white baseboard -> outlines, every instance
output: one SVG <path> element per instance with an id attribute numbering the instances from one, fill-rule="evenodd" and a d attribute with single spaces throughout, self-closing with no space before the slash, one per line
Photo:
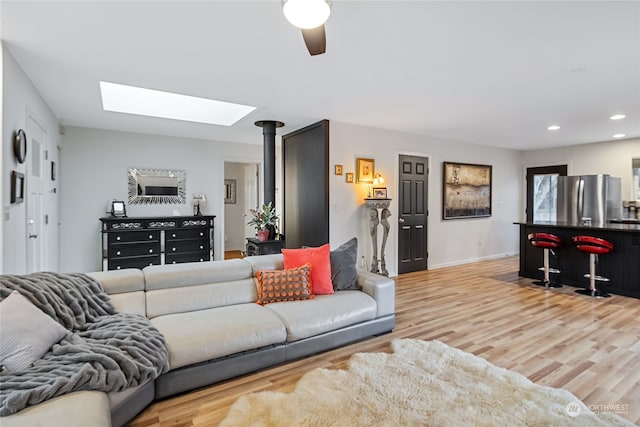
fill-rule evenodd
<path id="1" fill-rule="evenodd" d="M 476 258 L 470 259 L 460 260 L 444 263 L 432 265 L 429 266 L 429 270 L 433 270 L 461 265 L 482 261 L 501 258 L 511 256 L 518 255 L 520 252 L 513 252 L 511 253 L 507 253 L 497 254 Z"/>

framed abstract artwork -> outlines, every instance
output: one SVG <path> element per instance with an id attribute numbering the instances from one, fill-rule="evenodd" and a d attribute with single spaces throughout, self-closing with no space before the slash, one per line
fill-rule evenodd
<path id="1" fill-rule="evenodd" d="M 447 162 L 443 162 L 443 219 L 455 219 L 485 217 L 491 216 L 492 210 L 491 200 L 492 196 L 492 165 L 484 165 Z"/>

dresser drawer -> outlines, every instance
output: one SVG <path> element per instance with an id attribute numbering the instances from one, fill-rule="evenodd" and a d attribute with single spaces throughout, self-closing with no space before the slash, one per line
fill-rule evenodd
<path id="1" fill-rule="evenodd" d="M 153 255 L 160 254 L 161 250 L 160 243 L 157 241 L 153 242 L 144 242 L 140 243 L 136 242 L 132 243 L 121 243 L 108 245 L 108 254 L 109 258 L 127 257 L 134 256 Z"/>
<path id="2" fill-rule="evenodd" d="M 165 231 L 165 238 L 167 242 L 172 240 L 189 239 L 208 239 L 208 229 L 203 229 L 199 228 L 197 229 L 189 229 L 169 230 Z"/>
<path id="3" fill-rule="evenodd" d="M 178 254 L 167 254 L 165 257 L 165 264 L 173 264 L 191 262 L 201 262 L 210 261 L 210 254 L 207 250 L 207 252 L 194 252 Z"/>
<path id="4" fill-rule="evenodd" d="M 209 240 L 177 240 L 173 241 L 166 241 L 165 252 L 168 255 L 173 253 L 192 252 L 208 252 L 210 247 L 209 246 Z"/>
<path id="5" fill-rule="evenodd" d="M 148 231 L 128 231 L 124 232 L 108 233 L 108 244 L 111 245 L 115 243 L 137 242 L 148 241 L 160 241 L 160 230 L 150 230 Z"/>
<path id="6" fill-rule="evenodd" d="M 152 256 L 141 256 L 135 257 L 121 258 L 109 259 L 108 264 L 108 270 L 116 270 L 128 268 L 137 268 L 141 269 L 147 266 L 152 265 L 160 265 L 161 263 L 160 254 Z"/>

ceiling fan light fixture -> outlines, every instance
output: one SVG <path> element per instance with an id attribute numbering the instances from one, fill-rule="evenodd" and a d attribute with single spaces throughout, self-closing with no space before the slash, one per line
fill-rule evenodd
<path id="1" fill-rule="evenodd" d="M 302 29 L 309 29 L 318 27 L 326 22 L 330 15 L 330 8 L 328 3 L 324 0 L 287 0 L 283 6 L 283 12 L 287 20 L 293 25 Z"/>

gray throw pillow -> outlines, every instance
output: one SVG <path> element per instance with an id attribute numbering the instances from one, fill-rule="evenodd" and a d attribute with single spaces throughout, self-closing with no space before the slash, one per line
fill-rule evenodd
<path id="1" fill-rule="evenodd" d="M 3 371 L 12 372 L 24 370 L 30 367 L 34 361 L 42 357 L 50 348 L 67 334 L 67 330 L 61 325 L 34 305 L 26 298 L 17 291 L 14 291 L 0 303 L 0 363 Z"/>
<path id="2" fill-rule="evenodd" d="M 336 249 L 330 252 L 331 276 L 333 287 L 335 291 L 344 290 L 356 290 L 360 289 L 357 283 L 357 271 L 356 267 L 357 259 L 357 238 L 354 237 Z"/>

